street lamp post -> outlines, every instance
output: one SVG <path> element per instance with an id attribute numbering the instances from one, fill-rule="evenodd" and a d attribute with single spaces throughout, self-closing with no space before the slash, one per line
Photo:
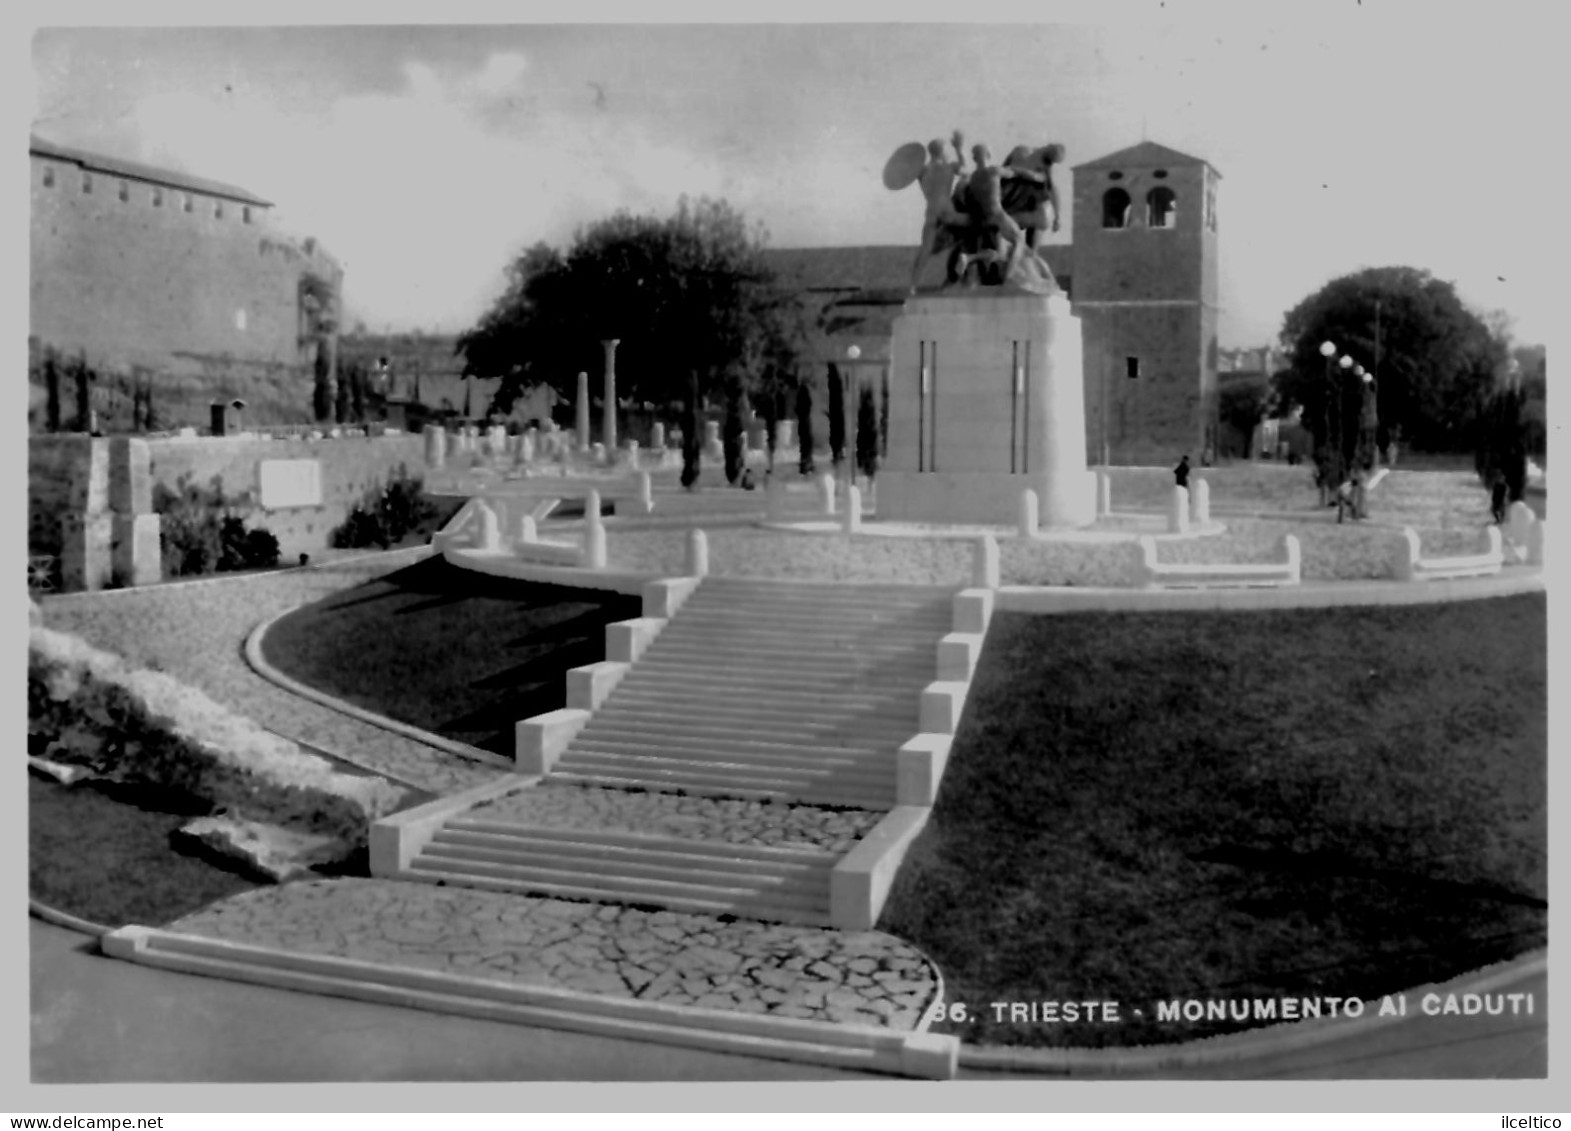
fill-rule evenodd
<path id="1" fill-rule="evenodd" d="M 1328 487 L 1327 483 L 1330 473 L 1330 444 L 1331 440 L 1330 413 L 1330 403 L 1333 389 L 1332 360 L 1337 351 L 1336 344 L 1327 339 L 1319 346 L 1319 351 L 1325 360 L 1325 386 L 1322 416 L 1321 450 L 1318 454 L 1317 480 L 1320 491 L 1320 502 L 1323 507 L 1328 504 Z"/>

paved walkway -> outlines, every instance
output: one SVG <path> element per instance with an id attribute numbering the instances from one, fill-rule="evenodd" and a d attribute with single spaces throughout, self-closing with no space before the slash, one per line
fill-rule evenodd
<path id="1" fill-rule="evenodd" d="M 894 937 L 878 932 L 845 932 L 593 903 L 573 902 L 411 882 L 373 879 L 301 882 L 259 889 L 218 903 L 168 925 L 177 932 L 287 950 L 628 999 L 912 1030 L 937 992 L 937 973 L 920 953 Z"/>
<path id="2" fill-rule="evenodd" d="M 874 1078 L 837 1069 L 435 1013 L 170 972 L 98 955 L 94 939 L 35 920 L 30 924 L 31 1080 L 36 1084 L 91 1084 L 139 1082 L 222 1083 L 614 1081 L 806 1081 Z M 39 1093 L 31 1101 L 40 1111 L 59 1110 L 58 1100 Z M 303 1105 L 317 1103 L 302 1092 Z"/>

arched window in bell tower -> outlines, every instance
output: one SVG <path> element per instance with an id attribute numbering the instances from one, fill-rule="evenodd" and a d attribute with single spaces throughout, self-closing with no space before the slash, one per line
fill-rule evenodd
<path id="1" fill-rule="evenodd" d="M 1176 195 L 1172 189 L 1164 185 L 1152 189 L 1147 195 L 1147 226 L 1154 229 L 1175 227 L 1176 223 Z"/>
<path id="2" fill-rule="evenodd" d="M 1110 188 L 1104 195 L 1102 202 L 1102 228 L 1107 229 L 1122 229 L 1128 226 L 1130 215 L 1131 199 L 1127 191 L 1120 187 Z"/>

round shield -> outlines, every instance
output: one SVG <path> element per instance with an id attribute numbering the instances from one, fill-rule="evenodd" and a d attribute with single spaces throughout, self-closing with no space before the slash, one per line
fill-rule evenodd
<path id="1" fill-rule="evenodd" d="M 898 148 L 885 165 L 883 172 L 883 182 L 889 190 L 900 190 L 915 182 L 927 165 L 927 151 L 925 146 L 919 142 L 911 142 Z"/>

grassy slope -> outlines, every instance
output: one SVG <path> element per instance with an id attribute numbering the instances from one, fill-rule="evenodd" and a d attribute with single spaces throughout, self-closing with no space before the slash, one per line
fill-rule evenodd
<path id="1" fill-rule="evenodd" d="M 995 621 L 931 824 L 909 856 L 879 925 L 920 945 L 943 969 L 951 999 L 978 1007 L 992 1001 L 1115 999 L 1148 1015 L 1116 1026 L 1012 1026 L 987 1020 L 949 1028 L 990 1043 L 1133 1044 L 1186 1039 L 1222 1029 L 1150 1022 L 1156 999 L 1282 995 L 1378 995 L 1458 973 L 1544 943 L 1546 926 L 1546 619 L 1542 595 L 1438 606 L 1210 615 L 1001 616 Z"/>
<path id="2" fill-rule="evenodd" d="M 215 901 L 260 885 L 199 858 L 174 851 L 169 835 L 206 809 L 201 804 L 182 806 L 149 790 L 89 783 L 69 788 L 29 776 L 29 894 L 47 905 L 105 925 L 161 925 Z"/>
<path id="3" fill-rule="evenodd" d="M 431 558 L 292 613 L 271 628 L 264 644 L 266 659 L 291 677 L 367 708 L 456 739 L 510 754 L 515 721 L 564 706 L 566 669 L 604 659 L 604 624 L 641 615 L 641 601 L 636 597 L 487 578 Z"/>

